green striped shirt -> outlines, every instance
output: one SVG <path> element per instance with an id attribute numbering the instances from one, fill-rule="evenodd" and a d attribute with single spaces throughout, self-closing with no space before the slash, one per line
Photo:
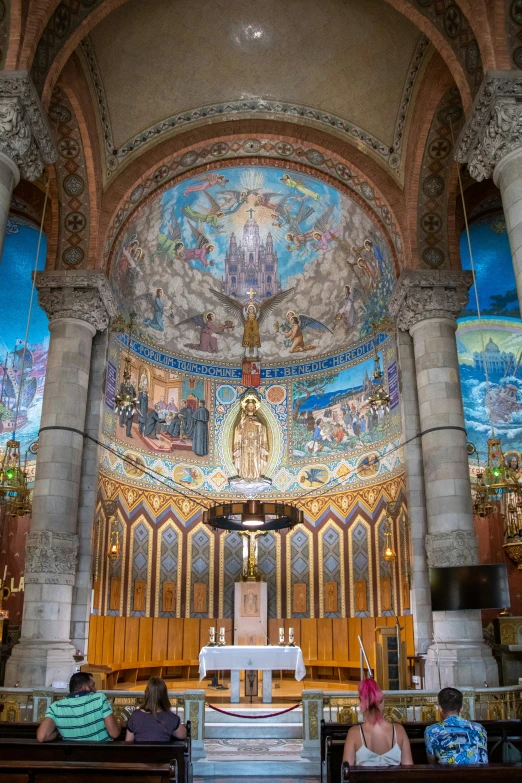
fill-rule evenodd
<path id="1" fill-rule="evenodd" d="M 106 741 L 110 740 L 104 721 L 106 717 L 112 714 L 112 709 L 104 693 L 94 693 L 87 691 L 79 691 L 51 704 L 48 709 L 45 716 L 53 720 L 63 740 Z"/>

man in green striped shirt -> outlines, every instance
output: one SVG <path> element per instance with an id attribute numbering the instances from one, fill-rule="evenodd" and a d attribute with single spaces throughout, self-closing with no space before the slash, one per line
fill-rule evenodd
<path id="1" fill-rule="evenodd" d="M 77 672 L 72 677 L 69 684 L 69 695 L 63 699 L 55 702 L 50 705 L 42 722 L 37 731 L 37 739 L 41 742 L 50 742 L 61 736 L 63 740 L 104 741 L 117 738 L 121 730 L 113 714 L 112 709 L 104 693 L 97 693 L 94 680 L 91 674 L 84 672 Z"/>

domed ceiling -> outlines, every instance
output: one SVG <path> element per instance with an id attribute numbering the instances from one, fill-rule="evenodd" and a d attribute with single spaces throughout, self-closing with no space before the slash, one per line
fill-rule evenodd
<path id="1" fill-rule="evenodd" d="M 377 358 L 371 324 L 385 316 L 394 278 L 393 257 L 383 233 L 363 203 L 315 177 L 290 167 L 251 165 L 215 169 L 192 175 L 151 195 L 123 227 L 110 261 L 110 280 L 123 314 L 137 313 L 131 343 L 126 335 L 116 335 L 109 346 L 104 433 L 111 450 L 102 456 L 102 469 L 134 483 L 152 485 L 158 475 L 166 485 L 213 494 L 233 493 L 227 480 L 234 475 L 233 442 L 242 396 L 250 385 L 257 386 L 261 417 L 268 431 L 269 454 L 265 475 L 271 479 L 271 495 L 307 492 L 386 479 L 403 469 L 398 440 L 401 425 L 394 335 L 379 334 Z M 249 304 L 255 308 L 261 346 L 255 346 L 257 361 L 244 367 L 243 360 L 253 349 L 246 338 L 245 311 Z M 114 398 L 126 375 L 138 400 L 136 413 L 129 417 L 118 413 Z M 370 405 L 376 357 L 390 396 L 390 405 L 377 411 Z M 201 409 L 200 435 L 193 424 Z"/>
<path id="2" fill-rule="evenodd" d="M 136 311 L 139 339 L 177 356 L 191 357 L 204 362 L 239 363 L 245 352 L 243 344 L 246 305 L 251 299 L 257 306 L 261 345 L 259 353 L 263 363 L 286 363 L 336 352 L 371 334 L 371 322 L 379 321 L 386 313 L 386 302 L 394 281 L 393 262 L 385 239 L 362 205 L 314 177 L 288 168 L 240 166 L 191 176 L 148 201 L 127 226 L 114 253 L 111 268 L 111 281 L 123 312 Z"/>
<path id="3" fill-rule="evenodd" d="M 388 148 L 392 146 L 412 60 L 421 35 L 415 26 L 383 0 L 259 0 L 254 4 L 238 0 L 178 0 L 169 3 L 164 0 L 129 0 L 104 18 L 88 37 L 97 68 L 96 85 L 102 84 L 106 102 L 104 124 L 109 123 L 111 144 L 118 150 L 132 141 L 142 144 L 145 130 L 166 119 L 184 114 L 208 106 L 221 106 L 222 113 L 230 109 L 230 103 L 263 101 L 267 112 L 277 111 L 275 103 L 287 102 L 299 107 L 311 107 L 349 121 Z M 152 138 L 170 128 L 159 125 Z M 246 113 L 254 107 L 245 104 Z"/>

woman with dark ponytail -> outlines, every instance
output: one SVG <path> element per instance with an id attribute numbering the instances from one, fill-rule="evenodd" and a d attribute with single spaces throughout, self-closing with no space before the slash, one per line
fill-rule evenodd
<path id="1" fill-rule="evenodd" d="M 401 724 L 389 723 L 384 719 L 383 708 L 383 693 L 373 679 L 369 678 L 362 681 L 358 687 L 360 702 L 360 710 L 364 719 L 363 723 L 353 727 L 349 730 L 345 744 L 343 760 L 348 762 L 352 766 L 413 766 L 410 744 L 404 728 Z"/>

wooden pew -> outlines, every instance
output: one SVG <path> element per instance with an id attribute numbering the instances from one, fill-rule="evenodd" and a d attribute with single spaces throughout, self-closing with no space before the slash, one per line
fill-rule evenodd
<path id="1" fill-rule="evenodd" d="M 352 768 L 345 762 L 342 769 L 342 776 L 338 779 L 343 783 L 425 783 L 425 781 L 437 781 L 446 778 L 447 783 L 475 783 L 476 779 L 482 783 L 497 783 L 505 781 L 520 781 L 522 774 L 522 764 L 497 764 L 458 766 L 452 765 L 420 765 L 409 767 L 383 767 L 379 768 L 363 767 Z"/>
<path id="2" fill-rule="evenodd" d="M 135 661 L 115 663 L 101 667 L 92 666 L 88 664 L 81 667 L 81 671 L 88 671 L 94 674 L 101 674 L 101 690 L 113 690 L 123 676 L 122 684 L 132 686 L 136 684 L 138 680 L 154 676 L 161 677 L 169 677 L 167 670 L 173 668 L 182 668 L 182 675 L 186 680 L 190 678 L 191 669 L 199 668 L 199 659 L 175 659 L 140 661 Z"/>
<path id="3" fill-rule="evenodd" d="M 326 783 L 334 783 L 339 780 L 341 770 L 345 739 L 349 729 L 353 724 L 326 723 L 322 720 L 321 727 L 321 781 L 323 777 L 323 761 L 326 768 Z M 483 720 L 482 724 L 486 730 L 488 738 L 488 756 L 491 763 L 500 763 L 502 759 L 502 746 L 504 742 L 509 741 L 522 751 L 522 720 L 505 720 L 501 721 Z M 410 742 L 414 764 L 427 764 L 427 760 L 424 739 L 424 732 L 429 723 L 419 722 L 417 723 L 403 723 Z"/>
<path id="4" fill-rule="evenodd" d="M 60 783 L 72 783 L 124 783 L 129 780 L 135 783 L 178 783 L 178 772 L 176 762 L 163 764 L 153 763 L 139 763 L 85 762 L 81 763 L 69 762 L 44 762 L 10 761 L 1 760 L 0 765 L 0 783 Z"/>
<path id="5" fill-rule="evenodd" d="M 175 765 L 176 771 L 176 783 L 190 783 L 192 776 L 192 767 L 190 753 L 190 739 L 177 741 L 172 743 L 127 743 L 118 741 L 105 743 L 76 741 L 58 741 L 40 744 L 36 739 L 20 738 L 0 738 L 0 758 L 10 763 L 51 764 L 76 764 L 82 767 L 90 762 L 104 766 L 108 764 L 123 764 L 135 767 L 145 761 L 160 768 L 163 774 Z"/>

